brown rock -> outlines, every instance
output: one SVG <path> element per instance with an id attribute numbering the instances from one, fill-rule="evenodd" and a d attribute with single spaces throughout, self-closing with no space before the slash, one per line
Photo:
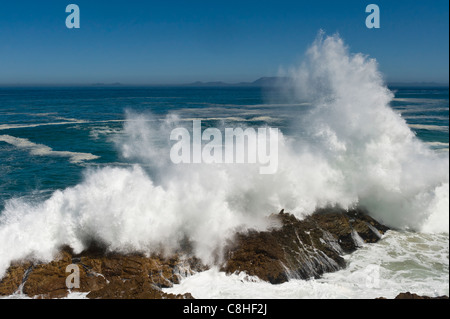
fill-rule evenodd
<path id="1" fill-rule="evenodd" d="M 190 294 L 179 295 L 167 294 L 163 292 L 158 288 L 148 279 L 141 277 L 125 280 L 118 277 L 114 277 L 109 284 L 101 289 L 89 293 L 86 297 L 93 299 L 193 299 Z"/>
<path id="2" fill-rule="evenodd" d="M 175 283 L 179 283 L 179 273 L 183 271 L 192 272 L 206 269 L 197 259 L 192 257 L 187 259 L 181 258 L 177 255 L 167 258 L 160 256 L 147 257 L 139 254 L 128 255 L 112 254 L 98 247 L 92 247 L 80 254 L 75 255 L 69 247 L 63 247 L 58 257 L 53 262 L 34 264 L 30 262 L 12 265 L 5 276 L 0 282 L 0 295 L 10 295 L 19 290 L 31 298 L 61 298 L 67 296 L 69 291 L 66 285 L 66 280 L 70 273 L 66 272 L 66 266 L 73 264 L 78 266 L 80 277 L 80 288 L 72 288 L 72 292 L 86 292 L 90 298 L 127 298 L 131 299 L 192 298 L 190 294 L 182 295 L 174 295 L 162 293 L 161 288 L 170 287 Z"/>
<path id="3" fill-rule="evenodd" d="M 430 296 L 420 296 L 414 293 L 406 292 L 405 293 L 401 293 L 396 296 L 395 299 L 449 299 L 449 297 L 448 296 L 428 297 Z"/>
<path id="4" fill-rule="evenodd" d="M 173 268 L 161 261 L 158 257 L 149 259 L 143 256 L 135 255 L 125 257 L 118 255 L 114 255 L 101 259 L 101 272 L 108 278 L 119 277 L 126 280 L 138 277 L 149 277 L 151 281 L 161 287 L 169 287 L 172 285 L 174 277 Z"/>
<path id="5" fill-rule="evenodd" d="M 66 279 L 70 273 L 66 272 L 66 267 L 71 264 L 77 263 L 73 261 L 71 253 L 69 251 L 63 250 L 57 259 L 47 264 L 42 264 L 34 265 L 24 283 L 22 292 L 30 297 L 41 298 L 59 298 L 66 297 L 69 292 L 69 290 L 66 285 Z M 80 277 L 80 288 L 73 288 L 72 291 L 81 291 L 83 292 L 102 288 L 106 283 L 105 278 L 99 275 L 94 274 L 89 268 L 79 265 Z"/>
<path id="6" fill-rule="evenodd" d="M 31 263 L 27 263 L 19 264 L 12 265 L 8 270 L 6 274 L 0 281 L 0 296 L 5 296 L 13 294 L 19 290 L 21 285 L 25 279 L 27 274 L 31 268 Z"/>
<path id="7" fill-rule="evenodd" d="M 281 224 L 280 228 L 263 231 L 251 231 L 237 234 L 226 249 L 225 260 L 222 270 L 231 273 L 245 271 L 248 275 L 253 275 L 275 284 L 284 282 L 291 278 L 307 279 L 320 277 L 323 273 L 335 271 L 345 266 L 345 262 L 341 255 L 355 251 L 358 247 L 357 235 L 366 243 L 372 243 L 379 240 L 379 235 L 385 232 L 388 228 L 380 224 L 368 216 L 361 210 L 353 210 L 348 212 L 341 209 L 320 209 L 312 215 L 300 221 L 293 216 L 282 211 L 277 215 L 270 216 Z"/>

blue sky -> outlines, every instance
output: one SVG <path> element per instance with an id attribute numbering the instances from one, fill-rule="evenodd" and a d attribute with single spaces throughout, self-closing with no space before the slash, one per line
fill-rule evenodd
<path id="1" fill-rule="evenodd" d="M 298 64 L 307 48 L 314 40 L 320 28 L 328 34 L 339 33 L 352 52 L 362 52 L 376 58 L 387 81 L 431 81 L 448 83 L 449 71 L 449 4 L 447 0 L 407 0 L 283 1 L 185 0 L 143 1 L 31 0 L 0 1 L 0 84 L 82 84 L 119 82 L 125 84 L 170 84 L 197 81 L 224 81 L 229 82 L 252 81 L 262 76 L 275 76 L 280 67 L 286 68 Z M 65 27 L 66 5 L 76 3 L 81 10 L 81 29 L 69 29 Z M 381 12 L 381 29 L 367 29 L 365 7 L 371 3 L 378 4 Z"/>

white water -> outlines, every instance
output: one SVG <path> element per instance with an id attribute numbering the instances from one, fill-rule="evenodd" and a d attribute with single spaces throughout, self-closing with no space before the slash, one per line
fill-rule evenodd
<path id="1" fill-rule="evenodd" d="M 47 156 L 68 157 L 71 163 L 79 163 L 83 161 L 93 160 L 99 158 L 98 156 L 88 153 L 75 152 L 65 151 L 56 151 L 48 146 L 41 144 L 34 143 L 29 140 L 24 138 L 20 138 L 8 135 L 0 135 L 0 141 L 5 142 L 18 148 L 24 149 L 28 151 L 31 155 L 42 156 Z"/>
<path id="2" fill-rule="evenodd" d="M 184 278 L 180 283 L 171 288 L 164 289 L 165 292 L 178 294 L 191 293 L 194 298 L 206 299 L 210 298 L 249 299 L 271 299 L 275 298 L 284 299 L 322 299 L 326 298 L 351 299 L 371 299 L 380 297 L 393 298 L 401 292 L 409 292 L 435 297 L 449 294 L 448 270 L 449 248 L 448 236 L 444 235 L 424 234 L 389 231 L 380 242 L 374 245 L 366 245 L 351 255 L 345 256 L 348 263 L 348 268 L 332 273 L 325 274 L 321 279 L 301 280 L 292 279 L 288 282 L 278 285 L 273 285 L 242 273 L 230 275 L 220 272 L 216 268 Z"/>
<path id="3" fill-rule="evenodd" d="M 19 199 L 8 200 L 0 217 L 0 278 L 4 274 L 11 261 L 26 258 L 33 258 L 44 261 L 51 260 L 61 245 L 71 245 L 77 253 L 81 251 L 94 239 L 107 243 L 110 250 L 125 252 L 130 251 L 154 252 L 162 249 L 169 252 L 177 248 L 181 240 L 186 237 L 193 241 L 195 254 L 207 263 L 212 263 L 228 237 L 238 229 L 252 228 L 265 229 L 265 216 L 284 208 L 300 218 L 322 206 L 335 203 L 347 208 L 359 203 L 367 207 L 377 219 L 393 227 L 435 234 L 448 233 L 449 223 L 448 154 L 437 154 L 416 138 L 403 119 L 388 106 L 394 95 L 384 86 L 375 61 L 360 54 L 351 55 L 340 38 L 335 36 L 317 39 L 308 52 L 308 59 L 300 68 L 291 70 L 290 75 L 295 78 L 294 101 L 306 100 L 314 106 L 313 110 L 297 123 L 306 132 L 305 136 L 289 137 L 279 134 L 279 169 L 275 175 L 259 175 L 259 165 L 226 165 L 199 164 L 179 166 L 170 164 L 168 139 L 171 129 L 183 122 L 175 115 L 171 115 L 161 125 L 149 115 L 128 113 L 123 132 L 117 139 L 118 149 L 125 158 L 137 164 L 130 168 L 110 167 L 86 170 L 84 181 L 76 186 L 55 192 L 47 201 L 35 203 Z M 328 287 L 328 293 L 317 292 L 321 296 L 341 296 L 332 276 L 329 282 L 319 282 Z M 448 286 L 448 271 L 442 281 Z M 215 275 L 212 271 L 198 276 Z M 217 274 L 226 281 L 230 278 Z M 312 282 L 301 282 L 308 287 Z M 439 285 L 433 281 L 430 286 Z"/>

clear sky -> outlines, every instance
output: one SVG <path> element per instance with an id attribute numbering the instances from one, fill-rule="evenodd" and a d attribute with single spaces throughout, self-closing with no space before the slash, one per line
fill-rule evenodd
<path id="1" fill-rule="evenodd" d="M 262 76 L 275 76 L 280 67 L 286 68 L 298 64 L 307 48 L 314 40 L 320 28 L 328 34 L 339 33 L 352 52 L 362 52 L 376 58 L 387 81 L 431 81 L 449 83 L 449 0 L 334 0 L 288 1 L 282 0 L 258 1 L 212 0 L 205 1 L 189 0 L 180 1 L 170 0 L 147 1 L 139 0 L 113 0 L 105 1 L 83 0 L 0 0 L 0 84 L 82 84 L 119 82 L 125 84 L 170 84 L 197 81 L 222 81 L 229 82 L 252 81 Z M 369 29 L 365 27 L 366 6 L 371 3 L 378 4 L 381 15 L 381 29 Z M 66 6 L 72 3 L 78 4 L 81 14 L 81 29 L 66 29 Z"/>

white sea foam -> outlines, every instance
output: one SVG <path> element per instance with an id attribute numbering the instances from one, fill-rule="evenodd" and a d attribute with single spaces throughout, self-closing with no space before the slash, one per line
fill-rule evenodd
<path id="1" fill-rule="evenodd" d="M 449 143 L 437 142 L 426 142 L 426 144 L 431 146 L 438 147 L 447 147 L 447 148 L 449 147 Z"/>
<path id="2" fill-rule="evenodd" d="M 441 120 L 448 120 L 448 116 L 443 116 L 425 115 L 407 115 L 402 117 L 409 120 L 414 119 L 424 119 Z"/>
<path id="3" fill-rule="evenodd" d="M 448 101 L 449 100 L 441 99 L 422 98 L 393 98 L 393 101 L 402 102 L 414 103 L 419 104 L 435 104 L 444 103 Z"/>
<path id="4" fill-rule="evenodd" d="M 23 128 L 32 128 L 44 126 L 54 126 L 67 125 L 80 124 L 99 123 L 120 122 L 124 122 L 124 120 L 105 120 L 91 121 L 72 119 L 71 119 L 65 122 L 44 122 L 40 123 L 24 124 L 1 124 L 0 126 L 0 130 L 18 129 Z"/>
<path id="5" fill-rule="evenodd" d="M 87 121 L 81 120 L 77 120 L 79 121 L 61 122 L 46 122 L 42 123 L 24 124 L 4 124 L 0 125 L 0 130 L 16 129 L 21 128 L 31 128 L 43 126 L 68 125 L 66 124 L 80 124 L 87 123 Z"/>
<path id="6" fill-rule="evenodd" d="M 83 161 L 91 160 L 99 158 L 98 156 L 88 153 L 77 152 L 63 151 L 55 151 L 51 148 L 45 145 L 39 144 L 34 143 L 29 140 L 24 138 L 20 138 L 8 135 L 0 135 L 0 141 L 7 143 L 14 146 L 18 148 L 24 149 L 30 152 L 30 154 L 40 156 L 47 156 L 68 157 L 71 163 L 79 163 Z"/>
<path id="7" fill-rule="evenodd" d="M 413 113 L 433 112 L 448 112 L 449 110 L 448 106 L 447 108 L 438 107 L 440 108 L 433 108 L 413 107 L 409 107 L 409 106 L 406 108 L 405 109 L 396 107 L 396 111 L 402 114 Z"/>
<path id="8" fill-rule="evenodd" d="M 121 133 L 121 130 L 118 128 L 113 128 L 109 126 L 96 126 L 94 127 L 89 127 L 90 131 L 89 135 L 93 140 L 97 140 L 101 137 L 99 136 L 109 136 L 119 134 Z"/>
<path id="9" fill-rule="evenodd" d="M 260 176 L 258 165 L 197 164 L 176 166 L 170 162 L 170 130 L 182 122 L 176 115 L 170 115 L 163 121 L 156 120 L 149 114 L 128 113 L 123 132 L 116 137 L 117 147 L 123 157 L 137 164 L 130 168 L 108 167 L 86 170 L 84 181 L 73 187 L 57 191 L 47 201 L 35 203 L 17 199 L 8 200 L 0 217 L 0 278 L 12 260 L 34 258 L 46 261 L 51 260 L 61 245 L 70 245 L 77 252 L 82 250 L 93 240 L 101 241 L 114 251 L 139 251 L 149 253 L 163 249 L 167 252 L 177 248 L 181 240 L 187 238 L 192 241 L 195 255 L 212 264 L 229 236 L 237 230 L 250 227 L 262 229 L 266 226 L 264 217 L 283 208 L 300 218 L 325 205 L 339 205 L 346 208 L 359 204 L 366 206 L 376 218 L 395 228 L 432 232 L 448 232 L 448 154 L 438 154 L 417 139 L 404 120 L 389 107 L 393 95 L 384 85 L 375 61 L 361 54 L 350 55 L 339 36 L 318 38 L 308 52 L 308 59 L 300 68 L 291 70 L 290 75 L 295 78 L 294 102 L 307 100 L 315 107 L 297 124 L 306 132 L 305 136 L 288 137 L 279 132 L 279 162 L 277 174 Z M 18 144 L 27 142 L 13 139 Z"/>
<path id="10" fill-rule="evenodd" d="M 418 124 L 409 124 L 409 127 L 415 129 L 428 130 L 435 131 L 448 132 L 450 127 L 446 126 L 430 125 Z"/>
<path id="11" fill-rule="evenodd" d="M 449 282 L 448 278 L 449 262 L 449 251 L 448 236 L 435 234 L 430 235 L 407 232 L 401 232 L 389 231 L 377 245 L 366 245 L 351 255 L 346 256 L 348 267 L 333 273 L 327 273 L 321 279 L 303 280 L 292 279 L 288 282 L 276 286 L 243 273 L 227 275 L 215 268 L 183 278 L 180 283 L 164 290 L 168 293 L 182 294 L 189 292 L 196 298 L 263 299 L 332 299 L 372 299 L 380 297 L 393 298 L 401 292 L 409 291 L 417 294 L 435 297 L 449 294 Z"/>

